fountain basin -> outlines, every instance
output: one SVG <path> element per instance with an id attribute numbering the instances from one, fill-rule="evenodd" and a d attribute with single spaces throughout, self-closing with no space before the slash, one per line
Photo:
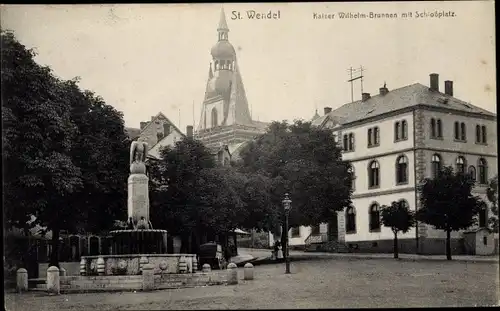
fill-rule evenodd
<path id="1" fill-rule="evenodd" d="M 121 254 L 167 254 L 167 230 L 149 229 L 127 229 L 125 230 L 115 230 L 110 232 L 112 239 L 112 254 L 118 255 Z"/>
<path id="2" fill-rule="evenodd" d="M 103 271 L 104 275 L 137 275 L 141 274 L 141 269 L 144 264 L 152 264 L 154 267 L 154 274 L 175 274 L 182 273 L 180 266 L 181 260 L 186 263 L 187 268 L 186 273 L 194 273 L 197 269 L 197 262 L 195 254 L 118 254 L 116 255 L 82 256 L 81 267 L 81 272 L 87 275 L 98 275 L 98 262 L 101 258 L 104 263 Z"/>

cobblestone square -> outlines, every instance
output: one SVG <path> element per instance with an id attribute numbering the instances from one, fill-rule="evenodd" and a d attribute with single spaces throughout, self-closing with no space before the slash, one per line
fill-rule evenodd
<path id="1" fill-rule="evenodd" d="M 412 261 L 385 259 L 364 259 L 337 258 L 292 262 L 292 274 L 284 275 L 284 264 L 261 265 L 255 267 L 255 281 L 243 281 L 243 269 L 239 268 L 240 284 L 232 286 L 216 286 L 171 290 L 162 290 L 146 293 L 140 292 L 65 294 L 58 296 L 49 296 L 42 292 L 31 292 L 23 295 L 6 294 L 6 309 L 12 311 L 41 310 L 124 310 L 195 309 L 247 309 L 320 308 L 359 308 L 370 307 L 377 308 L 400 307 L 442 307 L 489 306 L 498 305 L 498 263 L 472 263 L 453 261 Z"/>

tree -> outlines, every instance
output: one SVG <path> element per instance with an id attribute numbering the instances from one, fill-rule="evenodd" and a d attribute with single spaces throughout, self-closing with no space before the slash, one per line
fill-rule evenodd
<path id="1" fill-rule="evenodd" d="M 151 207 L 152 221 L 155 226 L 165 228 L 175 235 L 180 235 L 183 241 L 181 251 L 197 251 L 199 244 L 198 238 L 203 234 L 212 233 L 223 237 L 221 243 L 227 255 L 227 234 L 237 228 L 243 217 L 242 211 L 243 203 L 238 192 L 244 182 L 244 176 L 230 169 L 218 167 L 212 154 L 201 142 L 186 137 L 176 143 L 174 147 L 167 146 L 160 151 L 161 159 L 150 163 L 151 199 Z M 195 244 L 191 250 L 185 248 L 190 238 L 194 238 Z"/>
<path id="2" fill-rule="evenodd" d="M 407 233 L 415 224 L 415 216 L 414 212 L 410 210 L 406 204 L 402 204 L 398 202 L 392 202 L 390 206 L 382 206 L 381 210 L 382 222 L 385 226 L 391 228 L 394 235 L 394 258 L 398 258 L 398 232 Z"/>
<path id="3" fill-rule="evenodd" d="M 284 122 L 272 122 L 266 133 L 255 141 L 250 143 L 246 149 L 242 151 L 242 158 L 239 169 L 241 172 L 261 175 L 268 182 L 262 183 L 261 191 L 266 193 L 266 204 L 272 212 L 274 220 L 284 226 L 284 216 L 285 212 L 282 203 L 284 194 L 288 191 L 293 202 L 289 220 L 290 227 L 301 225 L 313 225 L 324 221 L 332 217 L 334 213 L 342 210 L 351 204 L 350 196 L 352 192 L 352 177 L 349 162 L 341 160 L 341 150 L 338 146 L 331 131 L 327 129 L 322 129 L 312 126 L 310 122 L 305 122 L 298 120 L 291 124 Z M 285 245 L 286 234 L 282 234 L 282 244 Z"/>
<path id="4" fill-rule="evenodd" d="M 459 173 L 454 173 L 451 167 L 445 167 L 435 179 L 426 178 L 419 189 L 422 208 L 418 210 L 416 215 L 418 220 L 433 226 L 437 229 L 446 231 L 446 255 L 448 260 L 452 260 L 451 251 L 451 232 L 466 229 L 475 224 L 476 220 L 475 217 L 478 213 L 481 205 L 481 200 L 471 194 L 474 183 L 467 175 Z"/>
<path id="5" fill-rule="evenodd" d="M 2 134 L 4 170 L 4 198 L 6 205 L 5 214 L 8 226 L 22 227 L 27 234 L 29 227 L 37 225 L 52 233 L 52 249 L 50 265 L 58 266 L 59 238 L 61 230 L 73 231 L 79 228 L 97 232 L 111 223 L 118 208 L 124 211 L 128 152 L 121 114 L 116 111 L 90 92 L 82 92 L 77 85 L 77 80 L 63 81 L 55 77 L 49 68 L 38 65 L 34 60 L 35 52 L 27 49 L 16 40 L 12 32 L 2 31 L 2 85 L 4 89 L 2 105 L 2 120 L 5 126 Z"/>
<path id="6" fill-rule="evenodd" d="M 497 233 L 499 232 L 498 205 L 498 175 L 496 176 L 490 180 L 490 182 L 489 186 L 487 190 L 487 198 L 491 203 L 492 204 L 491 209 L 493 216 L 490 217 L 488 221 L 491 230 Z"/>
<path id="7" fill-rule="evenodd" d="M 70 157 L 71 141 L 76 136 L 76 127 L 71 121 L 71 111 L 59 80 L 53 76 L 49 68 L 38 65 L 34 60 L 35 53 L 18 42 L 11 31 L 1 31 L 2 49 L 2 85 L 4 90 L 2 104 L 2 119 L 4 127 L 2 133 L 4 172 L 4 191 L 5 215 L 9 226 L 21 227 L 27 232 L 28 221 L 33 216 L 37 219 L 29 225 L 42 224 L 51 229 L 56 228 L 69 217 L 71 207 L 65 206 L 65 197 L 81 188 L 81 172 Z M 54 233 L 53 239 L 56 252 L 59 237 Z"/>

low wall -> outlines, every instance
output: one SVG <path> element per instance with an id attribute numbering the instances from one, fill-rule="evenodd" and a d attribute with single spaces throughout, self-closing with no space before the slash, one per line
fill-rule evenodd
<path id="1" fill-rule="evenodd" d="M 144 275 L 124 275 L 122 276 L 60 276 L 60 289 L 61 293 L 80 292 L 107 291 L 124 291 L 133 290 L 138 291 L 143 289 Z M 221 271 L 201 272 L 181 274 L 170 274 L 166 273 L 158 275 L 154 275 L 154 289 L 167 289 L 217 285 L 223 285 L 228 283 L 228 270 Z"/>
<path id="2" fill-rule="evenodd" d="M 60 262 L 58 265 L 66 270 L 66 275 L 71 276 L 81 275 L 80 274 L 80 263 L 78 262 Z M 45 279 L 47 274 L 47 270 L 50 264 L 46 263 L 39 263 L 38 266 L 38 272 L 39 270 L 38 277 L 44 279 Z"/>
<path id="3" fill-rule="evenodd" d="M 74 290 L 78 291 L 106 290 L 141 290 L 143 286 L 143 275 L 127 275 L 125 276 L 74 276 L 60 277 L 60 287 L 61 291 L 67 291 Z"/>

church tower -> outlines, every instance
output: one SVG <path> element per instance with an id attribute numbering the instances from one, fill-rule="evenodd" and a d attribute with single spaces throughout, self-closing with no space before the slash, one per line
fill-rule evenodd
<path id="1" fill-rule="evenodd" d="M 203 142 L 209 147 L 219 146 L 223 144 L 229 145 L 241 143 L 252 139 L 265 131 L 266 123 L 253 121 L 251 117 L 249 108 L 237 60 L 235 49 L 229 41 L 229 31 L 224 10 L 221 9 L 220 19 L 217 29 L 217 41 L 211 50 L 212 61 L 209 66 L 208 78 L 202 108 L 200 122 L 195 137 Z"/>

